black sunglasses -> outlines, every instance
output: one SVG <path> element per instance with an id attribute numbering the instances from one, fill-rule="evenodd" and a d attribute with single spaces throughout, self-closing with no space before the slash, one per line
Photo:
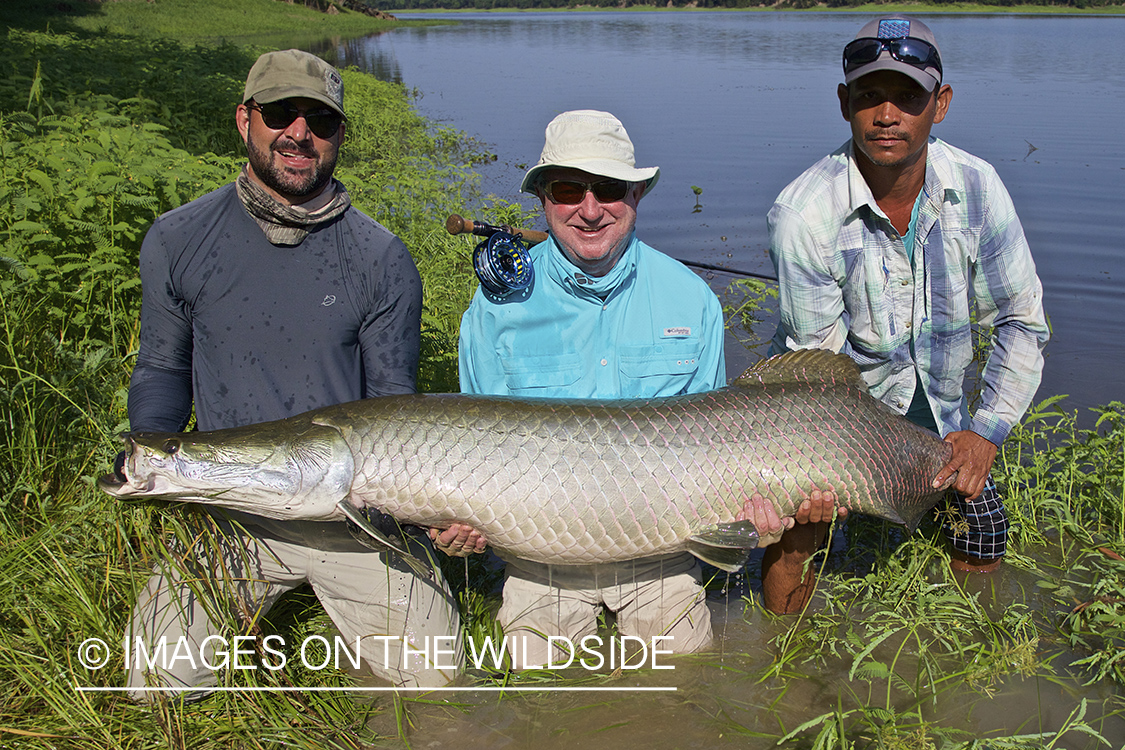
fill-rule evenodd
<path id="1" fill-rule="evenodd" d="M 327 107 L 307 110 L 301 110 L 289 99 L 263 104 L 252 102 L 246 104 L 247 108 L 258 111 L 264 124 L 272 130 L 285 130 L 299 117 L 303 117 L 310 131 L 320 139 L 328 139 L 335 135 L 344 119 L 343 115 Z"/>
<path id="2" fill-rule="evenodd" d="M 587 191 L 592 192 L 599 203 L 608 203 L 620 201 L 627 195 L 631 182 L 611 178 L 591 183 L 568 180 L 557 180 L 546 183 L 543 188 L 552 201 L 557 204 L 574 205 L 581 203 L 584 199 Z"/>
<path id="3" fill-rule="evenodd" d="M 942 66 L 937 48 L 925 40 L 909 37 L 892 39 L 862 38 L 854 40 L 846 45 L 843 52 L 843 64 L 845 75 L 858 67 L 874 62 L 885 48 L 895 60 L 921 69 L 928 67 L 936 68 L 940 77 Z"/>

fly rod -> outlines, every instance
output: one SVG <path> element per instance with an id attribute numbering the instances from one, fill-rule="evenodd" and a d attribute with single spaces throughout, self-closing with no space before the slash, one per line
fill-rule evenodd
<path id="1" fill-rule="evenodd" d="M 530 243 L 534 244 L 544 241 L 548 238 L 548 233 L 536 230 L 518 229 L 506 226 L 497 226 L 464 218 L 456 214 L 451 214 L 446 221 L 446 229 L 452 235 L 468 233 L 484 237 L 490 237 L 495 234 L 501 232 L 520 237 Z M 771 281 L 777 281 L 776 277 L 766 274 L 738 269 L 697 261 L 675 258 L 682 264 L 694 268 Z"/>

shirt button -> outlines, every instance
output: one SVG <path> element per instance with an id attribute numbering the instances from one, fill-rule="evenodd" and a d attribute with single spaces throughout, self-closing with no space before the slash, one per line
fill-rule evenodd
<path id="1" fill-rule="evenodd" d="M 907 322 L 906 324 L 906 328 L 909 329 L 912 327 L 912 322 Z"/>
<path id="2" fill-rule="evenodd" d="M 607 359 L 603 358 L 604 359 L 601 359 L 600 363 L 602 366 L 606 366 L 608 364 Z"/>
<path id="3" fill-rule="evenodd" d="M 901 286 L 906 286 L 910 284 L 910 280 L 909 279 L 905 279 L 901 281 Z"/>

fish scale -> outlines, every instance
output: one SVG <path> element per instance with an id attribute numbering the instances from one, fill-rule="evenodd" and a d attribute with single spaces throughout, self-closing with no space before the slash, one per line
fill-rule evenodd
<path id="1" fill-rule="evenodd" d="M 444 394 L 376 398 L 318 410 L 286 420 L 232 430 L 181 434 L 130 433 L 126 483 L 106 476 L 98 484 L 119 497 L 161 497 L 220 505 L 275 518 L 340 519 L 340 501 L 385 512 L 407 523 L 438 527 L 467 522 L 508 555 L 555 564 L 605 563 L 685 550 L 730 570 L 738 566 L 755 543 L 752 526 L 734 520 L 746 498 L 757 491 L 773 500 L 780 516 L 790 516 L 811 489 L 832 487 L 845 508 L 913 526 L 942 495 L 930 485 L 952 450 L 935 435 L 913 425 L 870 396 L 850 358 L 818 350 L 786 354 L 756 365 L 729 387 L 707 393 L 638 401 L 583 401 L 500 398 Z M 335 493 L 314 487 L 292 497 L 270 495 L 252 481 L 238 488 L 217 479 L 214 487 L 186 487 L 188 477 L 230 474 L 205 464 L 216 454 L 207 447 L 222 444 L 224 456 L 239 456 L 238 441 L 264 446 L 298 441 L 300 459 L 279 455 L 309 476 L 334 476 Z M 300 466 L 300 462 L 351 453 L 351 466 Z M 302 430 L 310 441 L 331 441 L 333 445 L 300 445 Z M 169 438 L 177 442 L 173 455 L 160 455 Z"/>
<path id="2" fill-rule="evenodd" d="M 678 544 L 697 531 L 732 520 L 744 497 L 757 489 L 774 496 L 783 515 L 791 515 L 803 494 L 813 487 L 831 485 L 839 491 L 841 503 L 857 511 L 879 513 L 878 502 L 897 489 L 916 494 L 931 494 L 927 483 L 944 461 L 945 451 L 936 437 L 921 433 L 936 445 L 936 458 L 920 481 L 904 482 L 885 471 L 893 443 L 915 429 L 865 396 L 868 408 L 898 430 L 884 430 L 885 438 L 873 444 L 877 431 L 849 429 L 842 435 L 825 428 L 856 422 L 854 410 L 862 408 L 861 389 L 835 380 L 801 389 L 793 387 L 755 394 L 754 387 L 737 387 L 710 394 L 636 404 L 539 403 L 540 410 L 523 414 L 535 420 L 518 425 L 499 419 L 483 419 L 491 436 L 476 435 L 480 447 L 518 475 L 509 482 L 486 486 L 497 519 L 488 523 L 473 517 L 447 517 L 450 506 L 469 507 L 437 492 L 422 498 L 413 493 L 404 504 L 388 501 L 379 508 L 397 517 L 427 525 L 447 525 L 455 520 L 478 526 L 493 543 L 519 556 L 550 562 L 597 562 L 665 551 L 671 537 Z M 554 517 L 584 529 L 588 548 L 558 548 L 559 533 L 536 533 L 537 523 L 549 529 Z M 567 470 L 562 483 L 524 480 L 538 465 Z M 377 451 L 367 455 L 362 475 L 382 461 Z M 603 446 L 612 449 L 612 462 L 589 451 Z M 579 446 L 582 452 L 571 456 L 564 446 Z M 759 467 L 757 472 L 736 470 L 738 466 Z M 904 514 L 882 512 L 898 521 Z M 504 517 L 521 523 L 504 525 Z M 395 483 L 395 478 L 384 474 L 384 481 Z M 616 522 L 603 523 L 603 513 Z"/>

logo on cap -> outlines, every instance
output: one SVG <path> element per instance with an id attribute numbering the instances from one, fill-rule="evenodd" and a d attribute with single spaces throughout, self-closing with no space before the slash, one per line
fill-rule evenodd
<path id="1" fill-rule="evenodd" d="M 910 33 L 910 21 L 905 19 L 884 19 L 879 22 L 877 34 L 877 38 L 882 39 L 896 39 L 909 37 Z"/>
<path id="2" fill-rule="evenodd" d="M 342 102 L 342 80 L 335 69 L 330 68 L 325 71 L 324 78 L 325 94 L 336 102 Z"/>

